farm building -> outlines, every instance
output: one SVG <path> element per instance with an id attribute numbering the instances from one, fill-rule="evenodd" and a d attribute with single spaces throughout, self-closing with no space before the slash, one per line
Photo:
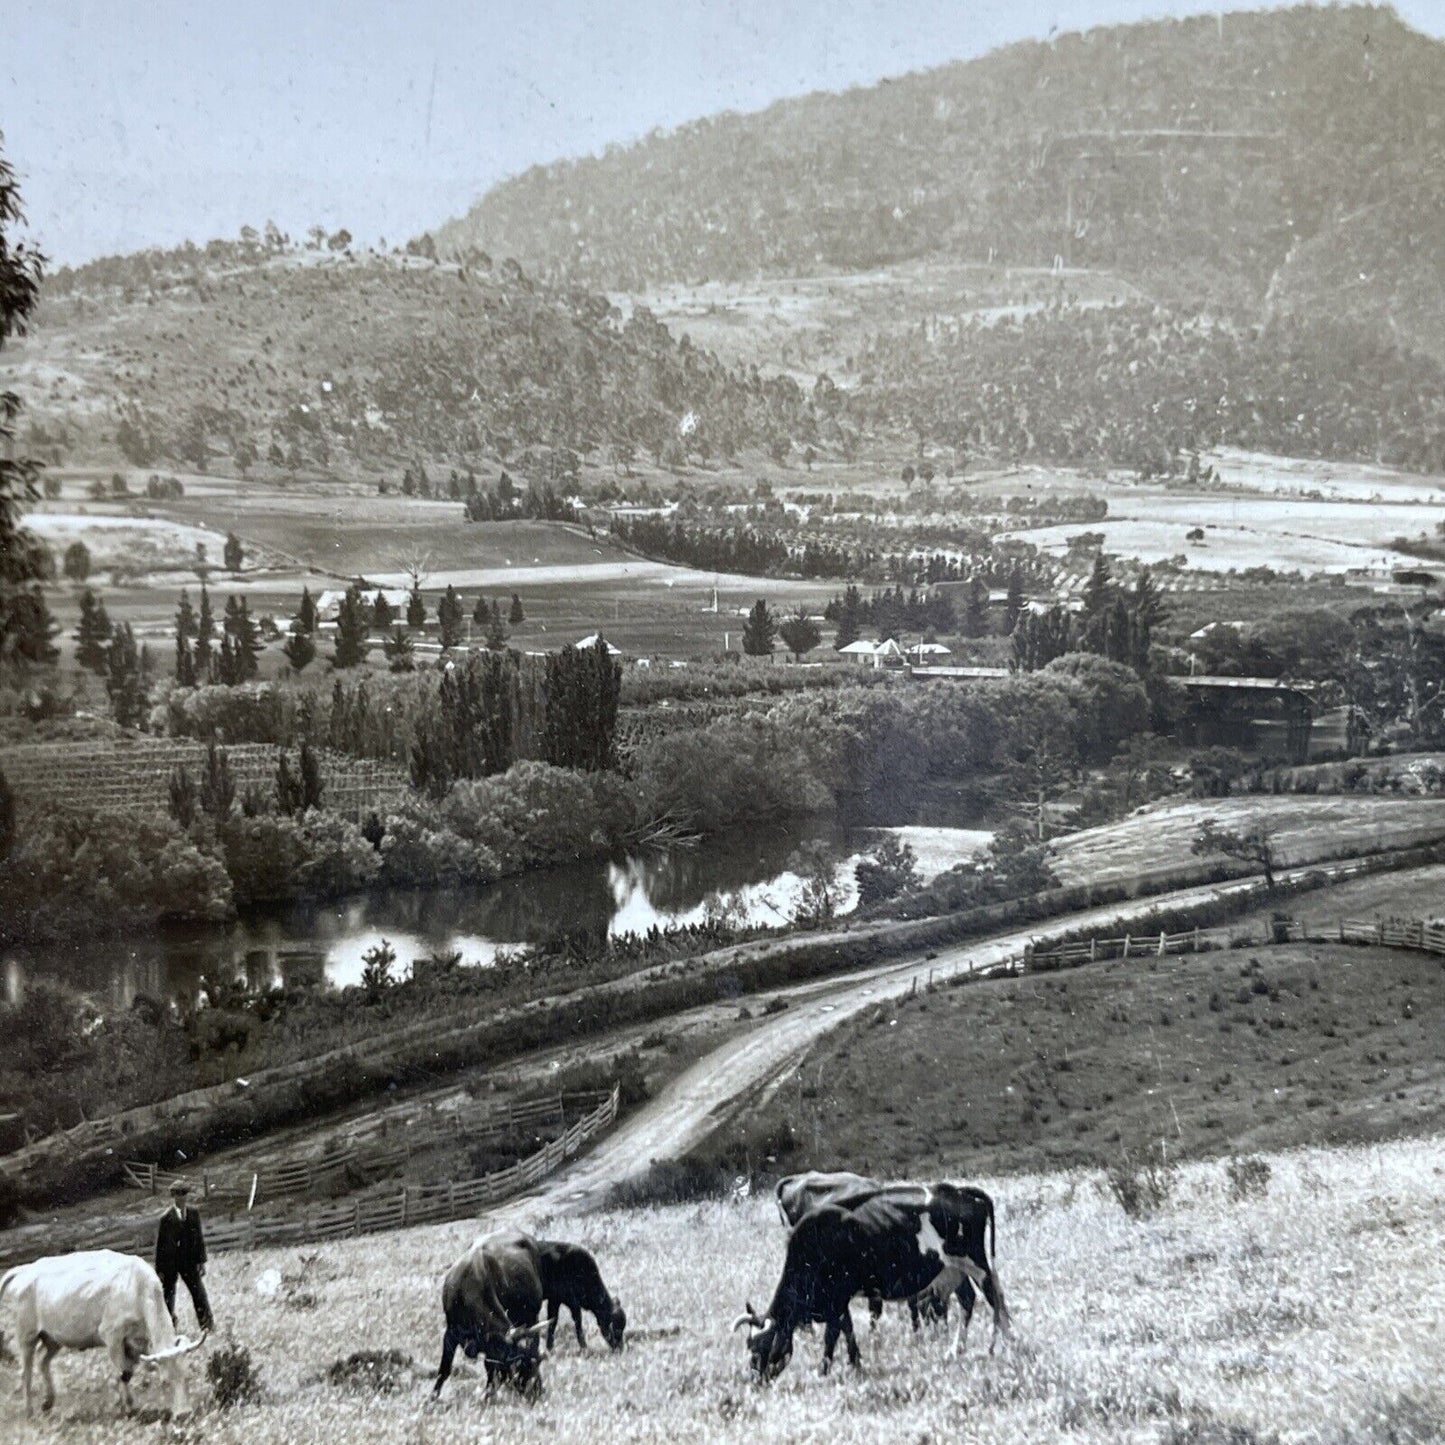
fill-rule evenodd
<path id="1" fill-rule="evenodd" d="M 1196 746 L 1231 746 L 1283 757 L 1297 763 L 1307 760 L 1314 710 L 1313 700 L 1302 689 L 1267 678 L 1198 676 L 1177 679 L 1188 700 L 1178 728 L 1180 740 Z"/>

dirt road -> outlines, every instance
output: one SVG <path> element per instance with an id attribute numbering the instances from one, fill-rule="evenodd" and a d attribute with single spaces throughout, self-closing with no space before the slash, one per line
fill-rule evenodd
<path id="1" fill-rule="evenodd" d="M 543 1213 L 581 1212 L 601 1205 L 610 1186 L 645 1171 L 651 1162 L 676 1158 L 694 1148 L 725 1120 L 738 1101 L 783 1079 L 821 1035 L 846 1019 L 924 985 L 989 970 L 1021 956 L 1026 944 L 1080 931 L 1121 932 L 1159 907 L 1182 907 L 1262 889 L 1258 878 L 1147 897 L 1131 904 L 1100 907 L 979 943 L 940 948 L 934 957 L 916 957 L 796 990 L 779 991 L 792 1000 L 790 1007 L 697 1061 L 580 1160 L 531 1192 L 503 1206 L 490 1217 L 499 1225 Z M 1345 862 L 1320 871 L 1346 877 L 1359 865 Z"/>

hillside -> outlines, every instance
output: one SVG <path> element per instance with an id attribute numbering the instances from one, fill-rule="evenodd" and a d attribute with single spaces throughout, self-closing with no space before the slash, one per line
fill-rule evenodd
<path id="1" fill-rule="evenodd" d="M 840 94 L 810 95 L 749 115 L 723 114 L 593 157 L 538 167 L 497 187 L 435 238 L 444 253 L 478 248 L 550 272 L 633 292 L 655 282 L 869 267 L 927 256 L 1108 269 L 1145 279 L 1174 299 L 1257 300 L 1293 247 L 1326 234 L 1344 217 L 1441 172 L 1439 139 L 1445 120 L 1445 47 L 1408 29 L 1388 7 L 1352 6 L 1206 16 L 1066 34 Z M 1389 236 L 1412 223 L 1408 190 L 1389 219 Z M 1370 289 L 1379 305 L 1391 300 L 1388 288 Z"/>
<path id="2" fill-rule="evenodd" d="M 533 283 L 516 264 L 460 267 L 423 258 L 265 250 L 215 242 L 209 247 L 117 258 L 59 274 L 45 285 L 35 335 L 7 350 L 5 372 L 26 401 L 23 442 L 41 461 L 222 471 L 228 474 L 391 476 L 418 460 L 457 468 L 500 460 L 530 479 L 570 483 L 582 452 L 624 464 L 646 451 L 659 458 L 685 434 L 690 446 L 730 451 L 812 436 L 804 399 L 794 383 L 723 363 L 671 335 L 643 310 L 624 318 L 599 294 Z M 706 437 L 683 423 L 689 411 L 707 418 Z"/>

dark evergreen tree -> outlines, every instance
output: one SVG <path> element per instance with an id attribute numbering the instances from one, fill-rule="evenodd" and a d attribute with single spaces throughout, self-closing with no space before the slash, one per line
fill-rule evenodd
<path id="1" fill-rule="evenodd" d="M 472 619 L 476 627 L 485 629 L 490 625 L 491 615 L 491 608 L 486 598 L 479 595 L 473 610 Z"/>
<path id="2" fill-rule="evenodd" d="M 787 616 L 777 630 L 782 642 L 794 655 L 795 661 L 801 661 L 802 656 L 817 646 L 821 640 L 821 629 L 800 603 L 795 613 Z"/>
<path id="3" fill-rule="evenodd" d="M 976 574 L 970 582 L 963 623 L 963 634 L 971 639 L 983 636 L 987 631 L 988 591 L 982 579 Z"/>
<path id="4" fill-rule="evenodd" d="M 491 608 L 488 620 L 488 629 L 484 645 L 491 651 L 500 651 L 506 648 L 508 636 L 503 620 L 500 607 L 494 603 Z"/>
<path id="5" fill-rule="evenodd" d="M 621 686 L 621 666 L 600 635 L 596 643 L 587 648 L 565 648 L 546 657 L 545 708 L 542 739 L 544 759 L 556 766 L 598 771 L 616 767 L 616 725 Z"/>
<path id="6" fill-rule="evenodd" d="M 198 797 L 201 809 L 218 823 L 230 818 L 235 798 L 235 784 L 225 749 L 220 747 L 213 741 L 208 744 L 206 766 L 199 785 Z"/>
<path id="7" fill-rule="evenodd" d="M 441 646 L 445 649 L 458 647 L 464 639 L 464 613 L 462 603 L 453 586 L 449 585 L 439 602 L 437 611 Z"/>
<path id="8" fill-rule="evenodd" d="M 513 592 L 511 600 L 511 604 L 508 616 L 508 622 L 513 628 L 525 622 L 525 614 L 519 594 Z"/>
<path id="9" fill-rule="evenodd" d="M 406 625 L 413 629 L 421 629 L 425 627 L 427 619 L 426 606 L 418 585 L 414 584 L 408 599 L 406 611 Z"/>
<path id="10" fill-rule="evenodd" d="M 235 657 L 236 682 L 244 682 L 253 679 L 259 671 L 258 658 L 264 648 L 256 623 L 249 611 L 247 598 L 232 596 L 227 599 L 224 623 L 224 633 L 231 641 Z"/>
<path id="11" fill-rule="evenodd" d="M 299 673 L 309 666 L 316 656 L 316 647 L 314 639 L 311 633 L 297 629 L 292 631 L 282 649 L 283 654 L 294 672 Z"/>
<path id="12" fill-rule="evenodd" d="M 189 829 L 199 810 L 199 802 L 197 790 L 188 770 L 184 765 L 178 765 L 171 773 L 168 784 L 168 811 L 182 829 Z"/>
<path id="13" fill-rule="evenodd" d="M 1012 634 L 1023 611 L 1025 603 L 1024 580 L 1022 566 L 1016 560 L 1009 574 L 1005 607 L 1005 632 Z"/>
<path id="14" fill-rule="evenodd" d="M 316 604 L 307 587 L 303 587 L 303 591 L 296 616 L 297 622 L 301 630 L 308 634 L 315 634 L 319 621 Z"/>
<path id="15" fill-rule="evenodd" d="M 244 560 L 244 549 L 240 539 L 233 533 L 228 533 L 224 544 L 223 559 L 225 567 L 233 573 L 238 573 L 242 568 Z"/>
<path id="16" fill-rule="evenodd" d="M 856 585 L 850 584 L 845 591 L 837 612 L 837 633 L 834 643 L 835 649 L 841 649 L 858 640 L 861 634 L 863 605 L 861 595 Z"/>
<path id="17" fill-rule="evenodd" d="M 142 667 L 142 661 L 130 623 L 121 623 L 114 626 L 107 654 L 106 688 L 115 721 L 124 728 L 137 728 L 144 722 L 146 707 L 145 682 Z"/>
<path id="18" fill-rule="evenodd" d="M 375 595 L 371 613 L 371 625 L 374 630 L 384 632 L 391 628 L 395 619 L 395 612 L 382 590 L 378 589 Z"/>
<path id="19" fill-rule="evenodd" d="M 359 665 L 364 661 L 369 645 L 367 610 L 359 587 L 353 584 L 347 591 L 340 605 L 332 666 L 337 669 L 348 669 Z"/>
<path id="20" fill-rule="evenodd" d="M 411 672 L 414 667 L 414 647 L 410 634 L 399 625 L 383 642 L 383 653 L 391 672 Z"/>
<path id="21" fill-rule="evenodd" d="M 744 653 L 753 656 L 771 656 L 775 649 L 776 625 L 764 599 L 758 599 L 749 614 L 743 635 L 742 644 Z"/>
<path id="22" fill-rule="evenodd" d="M 103 676 L 109 669 L 108 650 L 112 632 L 112 627 L 103 603 L 88 587 L 81 597 L 79 624 L 74 635 L 77 645 L 77 661 L 79 665 Z"/>
<path id="23" fill-rule="evenodd" d="M 215 629 L 211 605 L 207 588 L 203 582 L 201 586 L 196 630 L 195 663 L 198 677 L 208 675 Z"/>

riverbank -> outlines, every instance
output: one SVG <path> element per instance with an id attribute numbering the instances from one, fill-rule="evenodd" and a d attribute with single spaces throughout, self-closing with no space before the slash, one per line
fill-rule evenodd
<path id="1" fill-rule="evenodd" d="M 1063 935 L 1101 919 L 1134 921 L 1144 931 L 1220 922 L 1269 893 L 1261 881 L 1217 882 L 1243 871 L 1222 861 L 1182 869 L 1172 890 L 1126 905 L 1132 891 L 1122 886 L 1060 888 L 1020 900 L 916 922 L 874 921 L 781 941 L 746 944 L 643 970 L 606 983 L 539 998 L 510 1008 L 454 1012 L 450 1028 L 420 1025 L 261 1075 L 199 1091 L 107 1120 L 76 1148 L 52 1138 L 6 1159 L 7 1172 L 24 1198 L 37 1201 L 84 1195 L 114 1182 L 119 1170 L 118 1144 L 131 1157 L 167 1157 L 178 1148 L 193 1160 L 211 1150 L 297 1120 L 322 1116 L 336 1104 L 483 1063 L 497 1063 L 569 1039 L 587 1038 L 629 1024 L 661 1019 L 720 997 L 731 999 L 824 976 L 844 978 L 896 958 L 1050 917 L 1074 916 L 1052 932 Z M 1345 863 L 1280 873 L 1279 889 L 1309 888 L 1339 876 L 1440 861 L 1439 848 L 1414 848 Z"/>

